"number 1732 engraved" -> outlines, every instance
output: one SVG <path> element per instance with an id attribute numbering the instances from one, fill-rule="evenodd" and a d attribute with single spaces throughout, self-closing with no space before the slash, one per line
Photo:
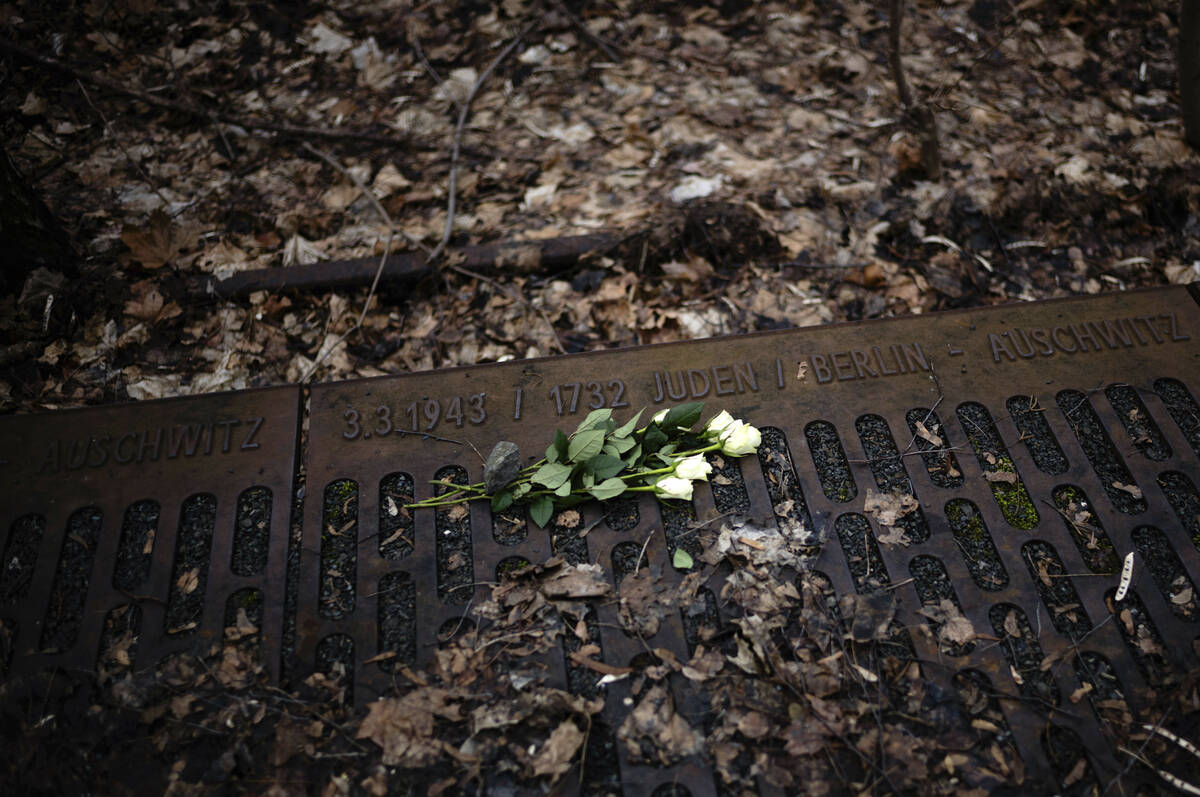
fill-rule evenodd
<path id="1" fill-rule="evenodd" d="M 478 426 L 486 421 L 485 393 L 476 393 L 466 397 L 430 398 L 413 401 L 399 414 L 394 414 L 390 406 L 381 405 L 362 413 L 353 407 L 347 408 L 344 413 L 345 428 L 342 435 L 346 440 L 367 439 L 373 436 L 380 437 L 390 434 L 427 433 L 434 431 L 439 425 L 452 423 L 459 429 L 466 423 Z"/>

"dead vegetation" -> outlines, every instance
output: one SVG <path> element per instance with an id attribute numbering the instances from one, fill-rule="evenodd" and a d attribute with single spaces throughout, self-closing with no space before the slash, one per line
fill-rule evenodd
<path id="1" fill-rule="evenodd" d="M 40 271 L 0 306 L 0 407 L 18 411 L 360 376 L 1197 280 L 1200 157 L 1185 145 L 1173 86 L 1177 4 L 987 1 L 907 4 L 902 57 L 912 92 L 936 120 L 942 173 L 931 181 L 927 148 L 893 85 L 886 3 L 585 4 L 513 0 L 463 9 L 454 4 L 172 5 L 123 0 L 60 11 L 25 2 L 0 7 L 4 148 L 38 187 L 84 253 L 80 280 Z M 736 619 L 702 634 L 687 660 L 653 649 L 639 668 L 605 665 L 587 631 L 588 608 L 612 601 L 633 635 L 697 603 L 697 580 L 669 590 L 640 561 L 624 579 L 560 562 L 544 563 L 497 587 L 471 630 L 444 645 L 429 672 L 400 671 L 394 694 L 355 715 L 336 671 L 283 690 L 272 687 L 254 656 L 255 623 L 238 617 L 222 646 L 149 672 L 129 672 L 120 634 L 102 656 L 100 677 L 56 675 L 5 685 L 6 780 L 32 792 L 74 791 L 101 782 L 138 791 L 381 794 L 405 787 L 431 794 L 581 782 L 589 793 L 611 788 L 617 744 L 632 758 L 664 764 L 700 755 L 724 781 L 823 791 L 956 792 L 1030 788 L 994 692 L 968 677 L 949 696 L 927 687 L 906 635 L 928 632 L 946 649 L 1022 638 L 1016 614 L 977 630 L 948 599 L 926 612 L 930 627 L 898 629 L 887 590 L 837 599 L 809 562 L 813 541 L 724 523 L 702 530 L 701 562 L 725 575 L 722 606 Z M 244 300 L 191 302 L 186 281 L 199 275 L 439 249 L 439 272 L 415 286 L 300 292 L 259 292 Z M 611 230 L 618 246 L 558 272 L 519 260 L 483 276 L 455 267 L 458 245 L 541 240 Z M 1101 694 L 1096 702 L 1133 758 L 1166 761 L 1173 742 L 1136 724 L 1122 694 Z M 578 695 L 538 686 L 529 662 L 562 658 L 564 649 L 595 691 Z M 617 728 L 606 726 L 596 682 L 626 686 L 634 708 Z M 871 509 L 902 544 L 906 496 L 877 495 Z M 1082 790 L 1095 780 L 1067 745 L 1060 786 Z M 674 696 L 681 680 L 703 686 L 710 702 L 697 716 Z M 1197 704 L 1194 676 L 1158 696 L 1165 703 Z M 1118 618 L 1136 638 L 1139 619 L 1128 609 Z"/>

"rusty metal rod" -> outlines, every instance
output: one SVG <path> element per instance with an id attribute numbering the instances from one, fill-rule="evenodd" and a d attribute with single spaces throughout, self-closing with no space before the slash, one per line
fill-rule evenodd
<path id="1" fill-rule="evenodd" d="M 303 290 L 339 288 L 368 284 L 374 278 L 379 262 L 378 255 L 362 258 L 320 262 L 314 264 L 252 270 L 236 273 L 222 280 L 209 275 L 189 281 L 188 292 L 195 299 L 210 298 L 230 299 L 244 296 L 256 291 Z M 535 241 L 507 242 L 463 247 L 452 252 L 463 257 L 459 265 L 473 270 L 496 271 L 510 265 L 526 272 L 560 268 L 572 264 L 584 256 L 609 250 L 621 239 L 614 233 L 603 232 Z M 390 257 L 381 279 L 387 283 L 413 282 L 433 272 L 434 268 L 427 265 L 423 252 L 409 252 Z"/>

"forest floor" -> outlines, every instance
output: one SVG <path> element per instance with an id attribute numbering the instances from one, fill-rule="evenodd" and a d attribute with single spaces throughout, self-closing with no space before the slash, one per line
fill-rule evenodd
<path id="1" fill-rule="evenodd" d="M 530 0 L 466 3 L 164 3 L 118 0 L 65 6 L 24 2 L 0 4 L 0 141 L 63 224 L 79 254 L 79 275 L 40 271 L 0 304 L 0 411 L 16 412 L 406 372 L 606 348 L 1138 288 L 1200 280 L 1200 154 L 1183 143 L 1176 87 L 1177 2 L 1103 3 L 1090 0 L 974 0 L 910 3 L 902 38 L 903 67 L 916 104 L 933 112 L 942 168 L 935 180 L 921 158 L 925 130 L 899 100 L 889 57 L 888 4 L 861 2 L 588 3 Z M 100 674 L 107 701 L 137 711 L 92 712 L 77 739 L 26 713 L 4 718 L 21 736 L 8 773 L 35 790 L 72 790 L 141 762 L 148 788 L 384 794 L 398 785 L 395 766 L 455 762 L 429 793 L 478 785 L 480 761 L 555 783 L 574 765 L 593 706 L 566 693 L 511 694 L 502 717 L 449 654 L 433 675 L 414 673 L 407 702 L 360 722 L 339 707 L 337 684 L 315 679 L 302 699 L 264 686 L 236 644 L 211 661 L 175 664 L 150 686 Z M 252 293 L 231 299 L 195 295 L 188 285 L 249 270 L 426 253 L 438 249 L 450 218 L 449 246 L 424 278 L 402 284 Z M 912 752 L 881 728 L 866 747 L 895 743 L 902 766 L 883 787 L 867 765 L 856 788 L 983 789 L 1020 782 L 1019 764 L 1002 745 L 973 749 L 966 783 L 938 745 Z M 458 248 L 474 244 L 545 241 L 603 231 L 615 243 L 568 266 L 545 267 L 534 258 L 483 270 L 464 267 Z M 446 728 L 470 717 L 501 733 L 533 716 L 511 740 L 467 752 Z M 763 738 L 762 716 L 732 713 L 728 744 Z M 649 725 L 666 747 L 690 744 L 661 713 Z M 759 778 L 822 778 L 762 759 Z M 795 731 L 789 750 L 822 751 L 831 740 Z M 833 636 L 811 638 L 813 663 L 832 655 Z M 27 685 L 26 708 L 63 687 Z M 231 643 L 257 634 L 253 619 L 237 620 Z M 699 681 L 721 663 L 702 659 L 687 663 Z M 856 677 L 846 661 L 828 664 L 833 679 Z M 972 720 L 990 724 L 985 696 Z"/>

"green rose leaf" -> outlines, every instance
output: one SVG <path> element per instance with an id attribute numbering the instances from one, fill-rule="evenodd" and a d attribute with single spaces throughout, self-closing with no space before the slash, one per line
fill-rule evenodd
<path id="1" fill-rule="evenodd" d="M 561 497 L 565 497 L 571 494 L 572 486 L 571 481 L 566 481 L 554 490 L 554 494 Z"/>
<path id="2" fill-rule="evenodd" d="M 572 472 L 572 466 L 559 463 L 549 463 L 540 467 L 531 477 L 531 481 L 552 490 L 557 488 L 569 479 Z"/>
<path id="3" fill-rule="evenodd" d="M 622 469 L 625 466 L 621 459 L 607 454 L 601 453 L 589 460 L 587 466 L 589 470 L 597 479 L 604 480 L 617 475 Z"/>
<path id="4" fill-rule="evenodd" d="M 578 433 L 570 439 L 567 454 L 567 460 L 576 463 L 590 459 L 601 451 L 604 443 L 605 429 L 592 429 Z"/>
<path id="5" fill-rule="evenodd" d="M 669 433 L 673 432 L 678 428 L 689 429 L 698 422 L 703 411 L 704 402 L 691 402 L 673 407 L 667 413 L 660 426 Z"/>
<path id="6" fill-rule="evenodd" d="M 686 570 L 691 569 L 694 565 L 694 561 L 692 556 L 687 551 L 682 548 L 677 548 L 674 553 L 673 558 L 673 565 L 675 569 L 682 570 Z"/>
<path id="7" fill-rule="evenodd" d="M 491 500 L 491 505 L 493 512 L 502 512 L 511 506 L 514 500 L 514 496 L 512 492 L 504 490 L 493 496 Z"/>
<path id="8" fill-rule="evenodd" d="M 604 408 L 591 411 L 579 425 L 576 431 L 577 435 L 584 431 L 592 429 L 597 426 L 603 426 L 605 421 L 610 420 L 612 412 L 611 408 Z"/>
<path id="9" fill-rule="evenodd" d="M 621 494 L 626 488 L 625 482 L 619 478 L 613 477 L 606 480 L 590 488 L 589 493 L 598 500 L 607 500 L 615 497 Z"/>
<path id="10" fill-rule="evenodd" d="M 530 506 L 529 513 L 532 520 L 540 527 L 545 527 L 553 512 L 554 506 L 552 499 L 548 496 L 539 496 L 534 500 Z"/>
<path id="11" fill-rule="evenodd" d="M 616 438 L 621 438 L 628 437 L 636 428 L 637 423 L 645 409 L 638 411 L 632 418 L 616 430 L 613 435 Z"/>
<path id="12" fill-rule="evenodd" d="M 515 500 L 516 499 L 520 499 L 528 493 L 530 492 L 532 485 L 528 482 L 522 482 L 511 488 Z"/>
<path id="13" fill-rule="evenodd" d="M 596 478 L 595 474 L 590 471 L 584 471 L 581 476 L 580 485 L 585 489 L 589 488 L 595 484 Z"/>
<path id="14" fill-rule="evenodd" d="M 636 445 L 636 440 L 632 437 L 610 437 L 605 446 L 606 450 L 610 447 L 618 454 L 624 453 Z"/>
<path id="15" fill-rule="evenodd" d="M 656 425 L 651 425 L 646 431 L 643 440 L 643 444 L 644 450 L 648 453 L 652 453 L 660 448 L 670 440 L 665 433 Z"/>
<path id="16" fill-rule="evenodd" d="M 556 428 L 555 433 L 554 440 L 546 451 L 546 459 L 548 463 L 555 463 L 566 458 L 568 449 L 568 439 L 564 433 Z"/>

